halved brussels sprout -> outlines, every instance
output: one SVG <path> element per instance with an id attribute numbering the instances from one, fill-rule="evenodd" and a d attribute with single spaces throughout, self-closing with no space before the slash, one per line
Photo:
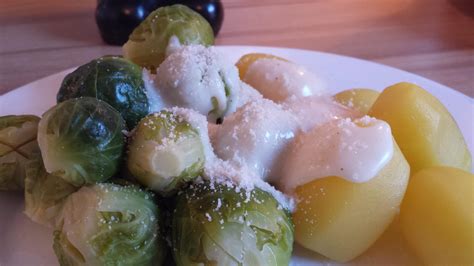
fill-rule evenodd
<path id="1" fill-rule="evenodd" d="M 54 242 L 53 247 L 60 265 L 160 265 L 166 252 L 166 247 L 159 232 L 160 212 L 154 201 L 154 196 L 135 186 L 123 186 L 105 183 L 95 185 L 91 187 L 86 186 L 69 196 L 64 205 L 61 217 L 61 223 L 54 232 Z"/>
<path id="2" fill-rule="evenodd" d="M 59 103 L 69 99 L 83 97 L 93 97 L 106 102 L 119 111 L 127 123 L 128 127 L 131 129 L 145 116 L 149 113 L 150 107 L 149 101 L 146 94 L 144 82 L 142 78 L 142 69 L 128 60 L 117 56 L 104 56 L 81 66 L 73 72 L 69 74 L 65 77 L 57 94 L 57 102 Z"/>
<path id="3" fill-rule="evenodd" d="M 106 180 L 117 172 L 120 164 L 125 141 L 122 132 L 126 129 L 123 119 L 115 109 L 105 102 L 89 97 L 70 99 L 55 106 L 45 113 L 39 124 L 38 131 L 38 141 L 46 171 L 61 178 L 76 186 L 81 186 L 85 184 L 92 184 Z"/>
<path id="4" fill-rule="evenodd" d="M 288 265 L 290 260 L 293 246 L 293 226 L 289 212 L 282 208 L 272 195 L 257 188 L 251 191 L 222 184 L 204 182 L 199 184 L 192 185 L 177 197 L 177 205 L 173 215 L 172 232 L 173 254 L 177 265 Z"/>
<path id="5" fill-rule="evenodd" d="M 124 56 L 139 65 L 151 69 L 157 68 L 165 58 L 166 51 L 172 37 L 175 37 L 181 45 L 200 44 L 208 46 L 214 44 L 214 37 L 212 29 L 208 22 L 200 14 L 185 6 L 177 4 L 176 5 L 161 7 L 153 12 L 133 31 L 128 40 L 123 47 Z"/>
<path id="6" fill-rule="evenodd" d="M 205 158 L 204 147 L 198 131 L 187 121 L 181 116 L 165 110 L 148 116 L 141 121 L 135 130 L 130 144 L 127 162 L 128 168 L 132 175 L 139 181 L 155 191 L 165 195 L 171 194 L 183 184 L 195 178 L 201 173 L 204 166 Z"/>
<path id="7" fill-rule="evenodd" d="M 30 160 L 26 165 L 25 192 L 25 214 L 34 222 L 50 227 L 54 227 L 56 223 L 64 202 L 68 196 L 78 189 L 60 177 L 50 174 L 45 171 L 44 166 L 41 159 Z"/>
<path id="8" fill-rule="evenodd" d="M 20 190 L 24 188 L 25 170 L 25 164 L 30 160 L 40 157 L 40 153 L 37 141 L 37 131 L 39 119 L 38 117 L 31 115 L 24 115 L 18 116 L 10 115 L 6 116 L 0 117 L 0 190 Z"/>

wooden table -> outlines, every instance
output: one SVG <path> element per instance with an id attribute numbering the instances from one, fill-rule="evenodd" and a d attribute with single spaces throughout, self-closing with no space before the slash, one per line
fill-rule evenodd
<path id="1" fill-rule="evenodd" d="M 299 48 L 335 53 L 371 60 L 406 70 L 439 82 L 473 97 L 474 93 L 474 0 L 224 0 L 225 20 L 216 44 L 259 45 Z M 0 95 L 24 84 L 73 66 L 77 66 L 102 55 L 120 53 L 120 47 L 108 46 L 101 41 L 94 19 L 95 0 L 0 0 Z"/>

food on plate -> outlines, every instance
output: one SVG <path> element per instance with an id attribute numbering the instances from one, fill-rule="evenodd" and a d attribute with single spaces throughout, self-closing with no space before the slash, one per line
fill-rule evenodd
<path id="1" fill-rule="evenodd" d="M 290 214 L 286 209 L 282 208 L 272 195 L 257 188 L 252 190 L 240 189 L 232 185 L 204 182 L 191 186 L 179 195 L 177 199 L 177 205 L 173 213 L 172 232 L 173 255 L 177 265 L 198 265 L 202 264 L 225 265 L 288 265 L 290 260 L 293 247 L 293 226 Z"/>
<path id="2" fill-rule="evenodd" d="M 282 103 L 282 107 L 296 117 L 300 130 L 307 132 L 328 122 L 344 118 L 349 118 L 354 119 L 360 117 L 360 113 L 344 106 L 334 101 L 331 97 L 323 96 L 309 96 L 307 97 L 291 97 Z"/>
<path id="3" fill-rule="evenodd" d="M 366 115 L 380 94 L 379 92 L 371 89 L 358 88 L 360 89 L 355 89 L 345 90 L 338 93 L 334 95 L 334 99 L 338 102 L 347 107 L 357 111 L 362 115 Z"/>
<path id="4" fill-rule="evenodd" d="M 237 61 L 236 65 L 239 71 L 239 77 L 243 80 L 247 72 L 247 71 L 251 64 L 260 59 L 275 59 L 285 61 L 289 61 L 285 59 L 271 54 L 257 53 L 250 53 L 244 55 Z"/>
<path id="5" fill-rule="evenodd" d="M 231 63 L 213 47 L 206 47 L 199 45 L 190 45 L 178 49 L 167 57 L 157 70 L 156 76 L 153 83 L 155 87 L 155 101 L 159 101 L 163 107 L 174 107 L 176 106 L 195 110 L 202 114 L 207 116 L 209 121 L 213 123 L 220 122 L 227 115 L 235 111 L 240 87 L 240 82 L 236 67 Z"/>
<path id="6" fill-rule="evenodd" d="M 236 166 L 240 168 L 248 168 L 256 177 L 269 181 L 274 181 L 279 178 L 286 148 L 293 139 L 298 126 L 297 119 L 290 113 L 286 111 L 279 105 L 267 99 L 249 102 L 223 121 L 225 122 L 217 128 L 212 141 L 215 152 L 218 157 L 229 161 Z"/>
<path id="7" fill-rule="evenodd" d="M 263 97 L 259 92 L 249 85 L 244 82 L 240 82 L 240 90 L 238 93 L 237 105 L 236 107 L 237 109 L 248 103 L 252 102 L 253 101 L 257 101 L 263 99 Z"/>
<path id="8" fill-rule="evenodd" d="M 450 166 L 470 171 L 472 162 L 472 158 L 462 134 L 458 126 L 451 115 L 439 100 L 428 92 L 414 84 L 405 82 L 396 84 L 385 89 L 377 99 L 369 111 L 369 115 L 386 121 L 390 124 L 394 136 L 402 151 L 409 163 L 413 174 L 422 169 L 432 166 L 439 165 Z"/>
<path id="9" fill-rule="evenodd" d="M 409 166 L 398 146 L 394 143 L 392 159 L 371 180 L 361 183 L 355 183 L 344 179 L 338 176 L 329 176 L 314 180 L 296 187 L 295 192 L 297 204 L 293 217 L 293 221 L 295 225 L 295 238 L 296 242 L 309 249 L 317 252 L 331 259 L 342 262 L 349 261 L 364 252 L 373 244 L 389 225 L 397 213 L 408 183 L 409 173 Z"/>
<path id="10" fill-rule="evenodd" d="M 234 65 L 212 46 L 214 38 L 209 22 L 182 4 L 157 9 L 133 32 L 123 48 L 125 57 L 105 56 L 83 65 L 65 78 L 57 95 L 58 104 L 46 112 L 41 119 L 30 116 L 0 117 L 0 189 L 25 188 L 25 214 L 37 223 L 54 228 L 54 250 L 61 265 L 161 265 L 170 245 L 176 265 L 288 265 L 292 255 L 293 241 L 334 261 L 347 262 L 359 256 L 374 243 L 397 215 L 409 181 L 410 163 L 415 171 L 432 165 L 445 164 L 467 169 L 471 166 L 471 156 L 455 122 L 438 100 L 417 86 L 407 83 L 397 84 L 380 93 L 367 89 L 352 89 L 330 96 L 325 85 L 331 78 L 322 72 L 311 73 L 302 66 L 270 54 L 246 54 Z M 402 210 L 403 229 L 410 245 L 426 263 L 447 262 L 453 258 L 472 264 L 473 191 L 473 175 L 459 170 L 438 167 L 423 170 L 413 176 Z M 161 194 L 157 198 L 148 189 Z"/>
<path id="11" fill-rule="evenodd" d="M 473 229 L 474 223 L 474 214 L 473 210 L 474 202 L 474 174 L 456 168 L 441 166 L 435 166 L 421 170 L 411 177 L 401 209 L 401 223 L 404 236 L 410 246 L 426 265 L 472 265 L 474 261 L 474 233 Z"/>
<path id="12" fill-rule="evenodd" d="M 125 143 L 123 132 L 126 128 L 125 123 L 120 114 L 115 109 L 105 102 L 89 97 L 83 97 L 68 100 L 58 104 L 50 109 L 44 114 L 38 125 L 38 142 L 45 167 L 47 172 L 59 177 L 76 186 L 104 181 L 111 177 L 118 171 Z"/>
<path id="13" fill-rule="evenodd" d="M 185 5 L 198 13 L 202 16 L 208 21 L 212 28 L 215 36 L 217 36 L 222 24 L 224 16 L 224 12 L 223 5 L 221 1 L 211 0 L 163 0 L 159 3 L 163 5 L 181 4 Z"/>
<path id="14" fill-rule="evenodd" d="M 391 159 L 393 154 L 393 138 L 389 126 L 386 122 L 365 116 L 357 120 L 345 119 L 333 120 L 310 131 L 297 134 L 294 141 L 290 143 L 286 159 L 283 168 L 279 187 L 285 192 L 291 194 L 295 188 L 318 178 L 323 178 L 329 176 L 337 176 L 355 183 L 367 182 L 377 175 Z"/>
<path id="15" fill-rule="evenodd" d="M 278 102 L 282 102 L 291 97 L 303 97 L 315 95 L 320 96 L 324 94 L 326 90 L 325 82 L 318 76 L 304 68 L 304 67 L 271 55 L 246 55 L 237 64 L 239 71 L 243 74 L 242 80 L 250 85 L 260 92 L 266 98 Z"/>
<path id="16" fill-rule="evenodd" d="M 128 60 L 117 56 L 105 56 L 94 60 L 80 67 L 65 77 L 57 94 L 57 102 L 59 103 L 69 99 L 83 97 L 93 97 L 106 102 L 116 109 L 126 121 L 128 128 L 133 129 L 140 119 L 147 115 L 150 111 L 150 106 L 142 77 L 142 69 Z"/>
<path id="17" fill-rule="evenodd" d="M 206 142 L 206 136 L 201 136 L 201 134 L 207 134 L 207 125 L 206 118 L 189 110 L 178 109 L 176 110 L 165 110 L 158 113 L 151 114 L 142 120 L 134 131 L 128 150 L 127 166 L 132 175 L 140 182 L 155 191 L 166 195 L 172 194 L 182 187 L 185 183 L 194 179 L 202 173 L 206 158 L 205 149 L 211 149 L 208 137 Z M 195 123 L 200 123 L 204 125 L 205 132 L 199 131 Z M 188 118 L 179 111 L 183 113 L 188 112 Z M 195 121 L 201 119 L 201 121 Z"/>
<path id="18" fill-rule="evenodd" d="M 36 138 L 39 118 L 32 115 L 10 115 L 6 116 L 0 117 L 0 190 L 21 190 L 24 188 L 25 170 L 25 166 L 28 160 L 34 159 L 40 157 L 38 144 Z"/>
<path id="19" fill-rule="evenodd" d="M 78 189 L 67 181 L 56 175 L 47 173 L 41 159 L 37 159 L 28 161 L 26 165 L 25 192 L 25 208 L 24 213 L 33 221 L 39 224 L 53 228 L 57 225 L 59 215 L 62 209 L 62 207 L 67 197 Z"/>
<path id="20" fill-rule="evenodd" d="M 68 197 L 64 205 L 60 218 L 60 223 L 54 232 L 54 242 L 53 247 L 60 265 L 160 265 L 163 259 L 167 249 L 163 241 L 160 231 L 160 211 L 154 200 L 154 196 L 150 193 L 132 185 L 124 186 L 108 183 L 104 183 L 91 186 L 85 186 Z"/>
<path id="21" fill-rule="evenodd" d="M 164 59 L 170 42 L 174 45 L 182 45 L 199 44 L 208 46 L 214 44 L 214 37 L 212 28 L 206 20 L 200 15 L 191 9 L 183 5 L 173 5 L 160 8 L 152 12 L 131 34 L 128 41 L 124 44 L 123 49 L 124 57 L 143 67 L 154 69 L 158 67 Z"/>

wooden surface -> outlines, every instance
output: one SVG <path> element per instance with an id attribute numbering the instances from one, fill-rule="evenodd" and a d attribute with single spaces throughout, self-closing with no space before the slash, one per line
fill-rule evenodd
<path id="1" fill-rule="evenodd" d="M 228 0 L 224 0 L 225 18 L 221 32 L 217 39 L 217 44 L 258 45 L 299 48 L 335 53 L 371 60 L 409 71 L 439 82 L 473 97 L 474 93 L 474 0 Z M 120 48 L 106 45 L 101 41 L 94 19 L 95 0 L 0 0 L 0 94 L 37 79 L 86 62 L 101 55 L 120 53 Z"/>

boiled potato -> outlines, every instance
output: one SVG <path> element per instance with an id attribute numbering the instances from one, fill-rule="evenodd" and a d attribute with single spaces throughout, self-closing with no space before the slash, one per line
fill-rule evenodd
<path id="1" fill-rule="evenodd" d="M 456 167 L 468 171 L 471 169 L 471 155 L 462 134 L 453 118 L 441 102 L 428 92 L 421 88 L 413 84 L 404 82 L 396 84 L 385 89 L 377 99 L 368 113 L 371 116 L 384 120 L 390 124 L 393 134 L 403 153 L 406 157 L 410 165 L 413 174 L 422 169 L 431 166 L 440 165 Z"/>
<path id="2" fill-rule="evenodd" d="M 389 163 L 380 171 L 376 177 L 365 183 L 353 183 L 334 176 L 316 180 L 296 188 L 295 192 L 297 197 L 297 208 L 293 216 L 295 227 L 295 237 L 297 242 L 308 249 L 315 251 L 331 259 L 342 262 L 348 261 L 358 256 L 371 246 L 390 224 L 392 220 L 397 213 L 407 185 L 410 171 L 408 163 L 395 143 L 393 156 Z"/>
<path id="3" fill-rule="evenodd" d="M 437 166 L 421 170 L 411 178 L 401 209 L 401 222 L 403 234 L 409 245 L 424 263 L 430 265 L 474 265 L 474 175 L 470 173 L 454 168 Z"/>
<path id="4" fill-rule="evenodd" d="M 286 59 L 276 56 L 270 54 L 258 53 L 250 53 L 241 57 L 236 64 L 237 67 L 239 71 L 239 75 L 242 80 L 243 80 L 248 69 L 251 64 L 260 59 L 276 59 L 284 61 L 288 61 Z"/>
<path id="5" fill-rule="evenodd" d="M 355 110 L 361 113 L 361 115 L 366 115 L 373 104 L 376 100 L 380 94 L 380 92 L 370 89 L 359 88 L 361 89 L 353 89 L 342 91 L 334 95 L 334 99 L 341 104 L 345 106 Z"/>

